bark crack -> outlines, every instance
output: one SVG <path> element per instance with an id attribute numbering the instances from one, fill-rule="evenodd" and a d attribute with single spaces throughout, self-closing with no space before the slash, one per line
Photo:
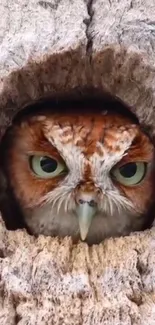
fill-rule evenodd
<path id="1" fill-rule="evenodd" d="M 86 1 L 88 16 L 89 14 L 89 18 L 84 20 L 84 22 L 86 26 L 86 34 L 87 40 L 86 53 L 90 60 L 91 60 L 92 52 L 93 38 L 91 34 L 89 29 L 93 18 L 94 12 L 92 7 L 93 5 L 93 0 L 88 0 Z"/>

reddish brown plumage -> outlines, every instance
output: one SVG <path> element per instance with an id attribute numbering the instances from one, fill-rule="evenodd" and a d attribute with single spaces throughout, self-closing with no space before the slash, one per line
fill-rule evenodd
<path id="1" fill-rule="evenodd" d="M 57 188 L 61 182 L 65 179 L 66 173 L 62 174 L 50 179 L 39 178 L 32 172 L 29 162 L 29 155 L 36 154 L 53 157 L 60 162 L 66 159 L 60 149 L 52 144 L 50 138 L 54 141 L 58 140 L 63 147 L 71 144 L 80 149 L 85 158 L 84 169 L 82 179 L 72 191 L 72 195 L 76 197 L 77 193 L 86 192 L 94 192 L 100 195 L 101 189 L 94 183 L 90 159 L 95 152 L 104 162 L 104 150 L 114 156 L 120 152 L 122 147 L 121 140 L 123 137 L 132 138 L 131 144 L 122 158 L 115 166 L 119 167 L 129 162 L 144 162 L 152 164 L 154 157 L 154 148 L 150 140 L 146 134 L 142 132 L 139 126 L 135 124 L 130 118 L 113 113 L 101 114 L 97 113 L 91 114 L 85 113 L 80 115 L 76 114 L 53 114 L 48 113 L 43 116 L 34 116 L 25 121 L 15 125 L 11 128 L 6 139 L 7 147 L 4 154 L 4 168 L 16 198 L 24 209 L 31 208 L 38 206 L 41 197 Z M 154 170 L 151 164 L 151 169 L 141 183 L 133 186 L 127 186 L 120 184 L 116 179 L 111 180 L 121 194 L 132 202 L 136 210 L 143 214 L 153 202 L 154 184 L 153 180 L 154 174 Z M 138 227 L 141 228 L 144 222 Z"/>

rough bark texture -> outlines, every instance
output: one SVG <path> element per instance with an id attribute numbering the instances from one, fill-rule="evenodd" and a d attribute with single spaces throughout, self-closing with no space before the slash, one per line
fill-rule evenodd
<path id="1" fill-rule="evenodd" d="M 1 276 L 0 323 L 8 325 L 13 324 L 37 324 L 41 325 L 46 324 L 68 324 L 72 325 L 87 324 L 129 324 L 144 325 L 148 324 L 153 325 L 155 321 L 155 298 L 154 294 L 155 288 L 155 255 L 153 251 L 155 247 L 155 230 L 123 238 L 107 240 L 102 244 L 90 247 L 83 243 L 76 245 L 72 245 L 71 239 L 60 240 L 42 236 L 37 240 L 21 231 L 11 232 L 7 231 L 1 223 L 0 225 L 0 234 L 1 262 L 0 268 Z"/>
<path id="2" fill-rule="evenodd" d="M 155 124 L 155 82 L 154 59 L 155 37 L 155 5 L 154 0 L 53 0 L 46 1 L 28 0 L 0 0 L 0 10 L 1 14 L 0 29 L 0 131 L 2 136 L 13 115 L 23 105 L 35 99 L 76 87 L 81 89 L 85 86 L 96 86 L 117 96 L 130 105 L 142 124 L 149 129 L 151 136 L 154 136 Z M 58 324 L 91 325 L 155 325 L 155 230 L 137 233 L 125 238 L 111 239 L 97 246 L 89 247 L 85 244 L 72 245 L 71 239 L 58 240 L 41 236 L 37 239 L 29 236 L 24 231 L 8 232 L 2 222 L 0 222 L 0 324 L 5 325 L 36 325 Z"/>

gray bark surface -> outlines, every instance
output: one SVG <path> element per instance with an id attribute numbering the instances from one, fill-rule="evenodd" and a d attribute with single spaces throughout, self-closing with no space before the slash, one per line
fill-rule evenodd
<path id="1" fill-rule="evenodd" d="M 113 239 L 107 240 L 102 244 L 90 247 L 83 243 L 73 245 L 70 238 L 66 238 L 62 240 L 41 236 L 37 239 L 27 235 L 27 233 L 19 230 L 15 232 L 7 231 L 2 223 L 0 225 L 0 242 L 1 258 L 0 271 L 1 275 L 0 306 L 0 323 L 6 325 L 23 324 L 37 324 L 41 325 L 50 324 L 68 324 L 72 325 L 87 324 L 112 324 L 129 325 L 134 324 L 139 325 L 154 324 L 155 320 L 155 298 L 154 294 L 155 288 L 155 254 L 153 253 L 155 246 L 155 231 L 153 230 L 124 238 Z"/>
<path id="2" fill-rule="evenodd" d="M 136 113 L 142 125 L 148 128 L 151 136 L 154 136 L 155 124 L 155 76 L 154 59 L 155 37 L 155 5 L 154 0 L 55 0 L 44 1 L 28 0 L 0 0 L 0 132 L 2 136 L 12 117 L 23 105 L 50 94 L 67 91 L 74 87 L 95 86 L 118 97 L 131 106 L 132 111 Z M 24 231 L 11 232 L 6 230 L 4 224 L 0 221 L 0 324 L 5 325 L 52 325 L 82 325 L 155 325 L 155 230 L 132 234 L 128 237 L 107 240 L 102 244 L 90 247 L 83 243 L 73 245 L 70 237 L 63 240 L 41 236 L 37 239 L 29 235 Z"/>

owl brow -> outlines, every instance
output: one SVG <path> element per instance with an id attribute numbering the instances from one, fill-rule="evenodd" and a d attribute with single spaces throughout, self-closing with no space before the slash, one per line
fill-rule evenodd
<path id="1" fill-rule="evenodd" d="M 148 162 L 150 161 L 152 157 L 151 154 L 146 154 L 148 153 L 141 154 L 141 148 L 133 148 L 131 147 L 127 149 L 123 155 L 122 159 L 115 165 L 120 166 L 127 163 L 132 162 Z M 135 151 L 138 150 L 138 152 Z"/>
<path id="2" fill-rule="evenodd" d="M 59 152 L 53 145 L 49 143 L 49 148 L 49 149 L 47 148 L 48 146 L 44 147 L 39 146 L 39 148 L 37 148 L 34 150 L 28 150 L 26 154 L 28 155 L 26 156 L 31 156 L 35 155 L 42 156 L 48 156 L 56 158 L 58 160 L 62 160 L 63 162 L 63 160 Z"/>

